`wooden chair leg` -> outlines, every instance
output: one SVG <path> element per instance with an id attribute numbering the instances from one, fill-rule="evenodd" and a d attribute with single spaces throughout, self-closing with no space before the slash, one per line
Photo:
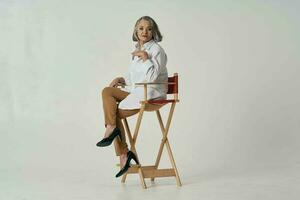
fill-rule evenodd
<path id="1" fill-rule="evenodd" d="M 171 122 L 175 107 L 175 103 L 172 103 L 167 121 L 166 128 L 164 128 L 164 126 L 159 110 L 156 111 L 156 112 L 159 122 L 163 136 L 163 137 L 158 154 L 155 165 L 155 166 L 157 169 L 161 158 L 161 157 L 164 145 L 166 144 L 166 145 L 168 152 L 169 157 L 176 176 L 175 176 L 178 187 L 182 185 L 180 180 L 179 175 L 175 162 L 171 149 L 167 136 Z M 154 181 L 154 178 L 152 178 L 150 179 Z"/>
<path id="2" fill-rule="evenodd" d="M 146 189 L 147 188 L 144 177 L 143 172 L 141 167 L 138 168 L 140 169 L 138 169 L 141 182 L 143 188 Z"/>
<path id="3" fill-rule="evenodd" d="M 138 173 L 139 175 L 142 187 L 145 189 L 147 188 L 145 178 L 150 178 L 153 182 L 155 177 L 162 177 L 175 176 L 176 180 L 178 186 L 181 186 L 181 183 L 178 172 L 173 155 L 167 135 L 168 133 L 172 118 L 175 107 L 175 103 L 172 103 L 167 121 L 165 128 L 159 110 L 156 111 L 156 112 L 162 133 L 163 136 L 158 153 L 155 164 L 154 166 L 144 166 L 138 165 L 129 169 L 127 173 L 122 176 L 122 182 L 125 182 L 128 173 Z M 126 132 L 128 136 L 131 147 L 130 149 L 135 153 L 138 158 L 135 146 L 143 114 L 145 107 L 145 103 L 141 109 L 139 113 L 134 133 L 134 135 L 132 136 L 126 119 L 123 120 L 125 126 Z M 167 149 L 170 161 L 173 167 L 169 169 L 157 169 L 160 162 L 164 146 L 165 144 Z"/>
<path id="4" fill-rule="evenodd" d="M 134 143 L 132 142 L 132 138 L 128 123 L 127 119 L 125 117 L 123 120 L 123 124 L 125 128 L 125 131 L 127 134 L 130 144 Z M 127 177 L 127 173 L 125 173 L 122 177 L 121 182 L 124 183 L 125 183 Z"/>
<path id="5" fill-rule="evenodd" d="M 159 166 L 158 165 L 160 161 L 164 145 L 163 138 L 162 141 L 160 145 L 160 147 L 156 161 L 155 166 Z M 164 126 L 159 110 L 156 111 L 156 112 L 160 126 L 162 132 L 164 135 L 165 130 Z"/>
<path id="6" fill-rule="evenodd" d="M 125 130 L 129 139 L 129 142 L 131 146 L 133 143 L 132 135 L 129 127 L 128 122 L 126 118 L 123 119 L 123 125 L 124 123 Z"/>
<path id="7" fill-rule="evenodd" d="M 168 119 L 165 130 L 164 136 L 166 139 L 166 141 L 165 141 L 168 152 L 169 157 L 173 168 L 175 172 L 177 185 L 180 186 L 182 185 L 180 180 L 178 171 L 176 166 L 174 157 L 172 153 L 171 149 L 167 136 L 169 129 L 173 114 L 175 107 L 175 103 L 172 103 L 170 110 L 169 116 Z"/>
<path id="8" fill-rule="evenodd" d="M 168 151 L 169 157 L 172 164 L 172 166 L 175 172 L 176 178 L 177 186 L 181 186 L 182 185 L 180 180 L 179 175 L 175 162 L 171 149 L 168 139 L 166 142 L 166 146 Z"/>
<path id="9" fill-rule="evenodd" d="M 139 162 L 140 162 L 135 146 L 137 137 L 138 136 L 138 132 L 140 127 L 143 114 L 145 107 L 145 105 L 142 105 L 141 109 L 140 109 L 134 133 L 133 137 L 132 135 L 128 124 L 128 122 L 126 118 L 123 120 L 126 132 L 129 139 L 130 145 L 130 150 L 134 152 Z M 146 185 L 143 174 L 142 170 L 141 165 L 137 166 L 139 167 L 138 171 L 140 178 L 142 186 L 145 190 L 147 188 Z M 126 179 L 127 175 L 127 173 L 125 173 L 122 177 L 121 182 L 124 183 Z"/>
<path id="10" fill-rule="evenodd" d="M 145 106 L 145 104 L 143 104 L 139 112 L 139 113 L 135 129 L 133 137 L 133 143 L 135 147 L 135 145 L 138 134 L 141 123 L 142 117 L 144 112 Z"/>

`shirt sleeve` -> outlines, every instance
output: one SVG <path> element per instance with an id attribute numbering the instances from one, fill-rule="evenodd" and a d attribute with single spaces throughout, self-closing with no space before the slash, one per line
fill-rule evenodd
<path id="1" fill-rule="evenodd" d="M 153 55 L 143 63 L 143 69 L 146 75 L 146 82 L 152 82 L 156 81 L 157 78 L 163 68 L 165 68 L 167 61 L 167 57 L 164 51 L 162 50 L 161 50 L 153 53 Z"/>
<path id="2" fill-rule="evenodd" d="M 131 85 L 130 73 L 128 73 L 124 76 L 125 84 L 127 85 Z"/>

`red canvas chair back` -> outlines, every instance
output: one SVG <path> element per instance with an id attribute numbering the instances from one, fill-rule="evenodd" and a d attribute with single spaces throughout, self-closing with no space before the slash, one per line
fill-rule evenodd
<path id="1" fill-rule="evenodd" d="M 175 72 L 173 77 L 168 77 L 168 90 L 167 94 L 178 94 L 178 74 L 176 73 Z"/>
<path id="2" fill-rule="evenodd" d="M 168 77 L 168 89 L 167 94 L 172 94 L 174 95 L 173 99 L 169 99 L 155 100 L 149 100 L 148 103 L 151 104 L 165 104 L 174 102 L 178 102 L 178 73 L 173 73 L 175 74 L 171 77 Z"/>

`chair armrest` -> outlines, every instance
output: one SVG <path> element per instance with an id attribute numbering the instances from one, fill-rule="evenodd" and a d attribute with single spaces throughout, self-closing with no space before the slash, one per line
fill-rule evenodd
<path id="1" fill-rule="evenodd" d="M 172 82 L 143 82 L 141 83 L 135 83 L 135 86 L 144 86 L 144 101 L 141 102 L 147 102 L 147 86 L 150 85 L 173 85 L 176 83 Z"/>

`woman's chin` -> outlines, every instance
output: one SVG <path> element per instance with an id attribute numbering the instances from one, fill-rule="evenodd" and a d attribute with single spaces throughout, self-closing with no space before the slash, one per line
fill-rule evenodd
<path id="1" fill-rule="evenodd" d="M 151 40 L 143 38 L 142 38 L 141 37 L 140 42 L 145 43 L 146 43 Z"/>

